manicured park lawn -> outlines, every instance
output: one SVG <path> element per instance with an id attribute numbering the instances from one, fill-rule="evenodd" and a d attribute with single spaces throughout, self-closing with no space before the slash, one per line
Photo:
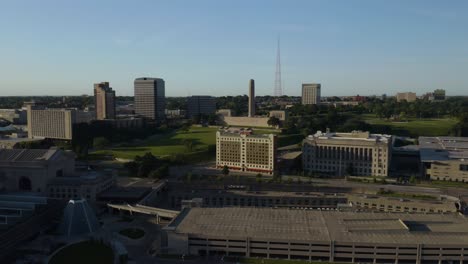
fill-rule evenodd
<path id="1" fill-rule="evenodd" d="M 217 130 L 216 128 L 202 127 L 192 127 L 187 131 L 183 131 L 179 130 L 175 132 L 171 132 L 163 134 L 157 134 L 143 141 L 132 146 L 124 147 L 118 147 L 94 152 L 93 154 L 100 154 L 113 155 L 117 158 L 132 159 L 137 155 L 141 156 L 150 151 L 153 155 L 161 157 L 177 154 L 181 154 L 200 153 L 200 155 L 206 155 L 209 145 L 215 145 L 215 134 Z M 189 139 L 193 140 L 193 147 L 190 153 L 182 140 Z"/>
<path id="2" fill-rule="evenodd" d="M 390 120 L 382 119 L 368 115 L 363 115 L 365 121 L 370 124 L 375 125 L 386 125 L 391 127 L 397 131 L 407 131 L 413 136 L 444 136 L 448 135 L 453 126 L 457 123 L 456 119 L 449 118 L 433 119 L 423 119 L 409 118 L 407 122 L 394 122 Z"/>
<path id="3" fill-rule="evenodd" d="M 147 139 L 133 145 L 124 147 L 118 147 L 92 152 L 93 156 L 112 155 L 117 158 L 132 159 L 137 155 L 141 156 L 150 151 L 154 156 L 164 157 L 179 154 L 185 154 L 193 156 L 197 156 L 198 160 L 202 159 L 207 160 L 216 158 L 214 154 L 208 152 L 209 147 L 210 145 L 214 147 L 216 143 L 216 132 L 219 128 L 207 127 L 192 127 L 187 131 L 180 130 L 176 131 L 172 131 L 164 134 L 157 134 Z M 299 142 L 303 139 L 303 135 L 279 135 L 279 145 L 283 146 L 291 144 L 295 144 Z M 279 131 L 264 129 L 254 129 L 254 134 L 275 133 L 279 133 Z M 193 143 L 192 151 L 188 151 L 188 149 L 184 144 L 184 139 L 190 139 Z"/>
<path id="4" fill-rule="evenodd" d="M 73 244 L 64 248 L 55 255 L 49 262 L 49 264 L 84 264 L 82 263 L 91 264 L 112 264 L 114 258 L 112 249 L 108 246 L 98 242 L 89 241 L 79 242 L 80 243 Z"/>

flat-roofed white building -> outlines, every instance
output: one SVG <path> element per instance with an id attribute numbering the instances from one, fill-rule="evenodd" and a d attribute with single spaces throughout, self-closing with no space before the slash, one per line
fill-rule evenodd
<path id="1" fill-rule="evenodd" d="M 218 131 L 216 135 L 216 165 L 218 169 L 227 166 L 231 169 L 248 172 L 255 172 L 272 174 L 275 169 L 276 147 L 276 135 L 273 134 L 257 135 L 246 133 L 235 133 Z"/>
<path id="2" fill-rule="evenodd" d="M 349 133 L 335 133 L 318 131 L 316 134 L 308 136 L 303 142 L 303 168 L 306 173 L 319 173 L 337 176 L 342 176 L 349 174 L 359 176 L 388 176 L 389 165 L 391 158 L 391 152 L 392 138 L 390 135 L 372 134 L 368 132 L 356 131 Z"/>
<path id="3" fill-rule="evenodd" d="M 424 176 L 433 180 L 457 181 L 464 182 L 468 182 L 468 137 L 419 137 L 419 147 Z"/>

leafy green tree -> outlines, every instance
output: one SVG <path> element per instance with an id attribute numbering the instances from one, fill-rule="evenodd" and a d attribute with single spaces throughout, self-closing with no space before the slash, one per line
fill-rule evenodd
<path id="1" fill-rule="evenodd" d="M 102 149 L 110 145 L 110 141 L 107 138 L 103 137 L 97 137 L 93 139 L 93 148 L 96 149 Z"/>
<path id="2" fill-rule="evenodd" d="M 280 121 L 279 118 L 278 118 L 274 116 L 273 116 L 269 118 L 267 122 L 268 125 L 274 127 L 278 127 L 280 125 Z"/>
<path id="3" fill-rule="evenodd" d="M 408 118 L 406 112 L 402 111 L 401 113 L 400 111 L 399 117 L 401 121 L 407 121 Z"/>
<path id="4" fill-rule="evenodd" d="M 137 162 L 133 161 L 132 161 L 124 164 L 124 166 L 128 171 L 131 177 L 132 177 L 136 176 L 138 172 L 139 164 Z"/>
<path id="5" fill-rule="evenodd" d="M 282 175 L 278 172 L 280 171 L 275 170 L 273 173 L 273 180 L 276 182 L 281 183 L 282 181 Z"/>
<path id="6" fill-rule="evenodd" d="M 223 169 L 222 170 L 222 174 L 225 176 L 229 175 L 230 171 L 227 165 L 224 165 Z"/>
<path id="7" fill-rule="evenodd" d="M 219 120 L 219 116 L 218 115 L 213 113 L 213 114 L 208 115 L 207 117 L 207 121 L 209 125 L 215 125 L 217 124 Z"/>
<path id="8" fill-rule="evenodd" d="M 190 172 L 189 171 L 186 175 L 186 181 L 189 185 L 191 183 L 192 179 L 192 173 Z"/>
<path id="9" fill-rule="evenodd" d="M 185 139 L 184 138 L 183 143 L 186 148 L 188 152 L 192 152 L 193 150 L 193 143 L 194 143 L 193 139 L 187 139 L 189 138 Z"/>
<path id="10" fill-rule="evenodd" d="M 262 175 L 263 174 L 259 173 L 256 175 L 256 179 L 257 183 L 262 183 Z"/>
<path id="11" fill-rule="evenodd" d="M 169 166 L 165 164 L 156 169 L 151 171 L 148 176 L 149 178 L 156 179 L 160 179 L 166 177 L 169 173 Z"/>

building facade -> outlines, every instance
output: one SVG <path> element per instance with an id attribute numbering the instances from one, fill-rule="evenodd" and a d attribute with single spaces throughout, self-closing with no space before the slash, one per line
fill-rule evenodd
<path id="1" fill-rule="evenodd" d="M 201 199 L 201 206 L 206 207 L 260 207 L 309 208 L 320 208 L 327 209 L 336 208 L 339 203 L 347 203 L 347 199 L 345 195 L 341 194 L 309 193 L 280 192 L 270 191 L 264 191 L 255 193 L 241 190 L 181 190 L 181 188 L 168 192 L 168 196 L 171 208 L 176 209 L 180 209 L 184 200 Z"/>
<path id="2" fill-rule="evenodd" d="M 125 117 L 123 118 L 111 119 L 100 121 L 108 124 L 114 128 L 121 129 L 132 129 L 141 128 L 144 126 L 144 122 L 143 118 L 135 117 Z"/>
<path id="3" fill-rule="evenodd" d="M 279 120 L 284 122 L 287 121 L 288 117 L 288 111 L 282 110 L 273 110 L 269 112 L 269 117 L 275 117 L 279 119 Z"/>
<path id="4" fill-rule="evenodd" d="M 210 96 L 192 96 L 187 98 L 187 117 L 191 118 L 198 115 L 208 115 L 215 114 L 216 110 L 216 101 L 214 97 Z"/>
<path id="5" fill-rule="evenodd" d="M 333 176 L 355 175 L 356 176 L 388 176 L 388 172 L 391 158 L 392 137 L 388 135 L 372 134 L 368 132 L 354 131 L 351 133 L 335 133 L 318 131 L 316 134 L 308 136 L 303 142 L 303 166 L 304 172 L 311 173 L 318 173 Z"/>
<path id="6" fill-rule="evenodd" d="M 57 177 L 63 177 L 67 175 L 73 174 L 75 165 L 74 154 L 57 149 L 0 149 L 0 178 L 2 190 L 11 192 L 22 191 L 31 191 L 41 193 L 46 193 L 46 188 L 49 181 Z"/>
<path id="7" fill-rule="evenodd" d="M 468 137 L 419 137 L 418 141 L 423 173 L 426 178 L 433 180 L 437 180 L 461 182 L 468 182 Z"/>
<path id="8" fill-rule="evenodd" d="M 32 105 L 27 105 L 27 122 L 28 134 L 29 138 L 47 138 L 54 139 L 71 140 L 73 136 L 73 125 L 76 121 L 76 110 L 70 109 L 49 109 L 37 108 Z"/>
<path id="9" fill-rule="evenodd" d="M 160 78 L 155 78 L 143 77 L 135 79 L 134 84 L 134 97 L 135 113 L 147 119 L 159 122 L 165 119 L 165 84 L 164 80 Z"/>
<path id="10" fill-rule="evenodd" d="M 115 93 L 109 85 L 109 82 L 102 82 L 94 84 L 95 109 L 96 117 L 97 120 L 110 119 L 114 119 L 116 115 L 116 110 Z"/>
<path id="11" fill-rule="evenodd" d="M 105 171 L 103 174 L 88 170 L 82 171 L 77 170 L 75 166 L 75 153 L 53 148 L 51 149 L 0 149 L 0 191 L 11 192 L 32 192 L 42 194 L 45 196 L 56 199 L 70 199 L 85 198 L 91 201 L 96 201 L 96 196 L 115 185 L 115 178 L 112 171 Z"/>
<path id="12" fill-rule="evenodd" d="M 222 132 L 218 131 L 216 135 L 216 164 L 217 168 L 222 168 L 227 165 L 230 169 L 248 172 L 268 173 L 272 174 L 275 169 L 276 155 L 276 135 L 271 134 L 267 135 L 250 135 L 239 133 Z"/>
<path id="13" fill-rule="evenodd" d="M 220 109 L 216 111 L 216 114 L 223 117 L 231 117 L 232 115 L 232 110 L 230 109 Z"/>
<path id="14" fill-rule="evenodd" d="M 402 198 L 385 197 L 374 195 L 370 195 L 348 194 L 347 197 L 353 208 L 364 211 L 383 212 L 406 213 L 440 214 L 444 214 L 457 213 L 459 210 L 463 212 L 463 207 L 459 199 L 455 200 L 448 198 L 439 197 L 439 199 L 429 200 L 422 200 Z"/>
<path id="15" fill-rule="evenodd" d="M 14 124 L 26 124 L 27 122 L 27 111 L 23 109 L 0 109 L 0 119 L 4 119 Z"/>
<path id="16" fill-rule="evenodd" d="M 46 192 L 48 197 L 56 199 L 85 199 L 91 202 L 95 202 L 100 194 L 112 188 L 115 184 L 115 178 L 110 171 L 103 174 L 98 174 L 94 173 L 88 173 L 84 176 L 78 177 L 80 176 L 72 177 L 54 178 L 48 182 Z"/>
<path id="17" fill-rule="evenodd" d="M 321 84 L 309 83 L 306 83 L 302 84 L 302 104 L 304 105 L 319 104 L 321 100 Z"/>
<path id="18" fill-rule="evenodd" d="M 413 102 L 416 101 L 417 98 L 416 93 L 410 92 L 405 92 L 401 93 L 397 93 L 396 98 L 398 103 L 399 102 L 405 101 L 409 102 Z"/>

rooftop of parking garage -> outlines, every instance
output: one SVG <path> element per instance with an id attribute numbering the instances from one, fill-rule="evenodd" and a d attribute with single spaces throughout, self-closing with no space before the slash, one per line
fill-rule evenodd
<path id="1" fill-rule="evenodd" d="M 383 196 L 375 195 L 348 194 L 347 197 L 351 200 L 362 200 L 371 202 L 375 201 L 380 203 L 383 202 L 397 203 L 402 204 L 406 203 L 407 205 L 416 204 L 438 204 L 440 205 L 445 204 L 449 207 L 454 207 L 454 201 L 445 197 L 439 197 L 427 195 L 410 194 L 402 193 L 391 193 L 392 196 L 387 197 Z"/>
<path id="2" fill-rule="evenodd" d="M 299 197 L 304 198 L 345 198 L 346 195 L 339 193 L 333 193 L 311 192 L 295 192 L 273 191 L 256 191 L 234 190 L 186 190 L 193 196 L 197 196 L 194 194 L 207 195 L 217 195 L 221 194 L 225 195 L 245 196 L 254 197 L 261 197 L 265 198 L 272 197 L 277 198 L 281 197 L 290 198 L 288 197 L 295 198 Z M 184 193 L 177 189 L 175 192 L 177 194 L 183 195 Z M 237 186 L 240 187 L 245 187 L 243 186 Z"/>
<path id="3" fill-rule="evenodd" d="M 460 215 L 437 215 L 415 214 L 352 212 L 306 210 L 275 209 L 270 208 L 191 208 L 184 214 L 177 217 L 174 221 L 175 232 L 215 238 L 232 239 L 244 239 L 248 237 L 252 239 L 261 239 L 273 241 L 308 241 L 327 242 L 331 241 L 357 243 L 406 244 L 418 243 L 440 245 L 466 244 L 468 240 L 468 220 Z"/>

